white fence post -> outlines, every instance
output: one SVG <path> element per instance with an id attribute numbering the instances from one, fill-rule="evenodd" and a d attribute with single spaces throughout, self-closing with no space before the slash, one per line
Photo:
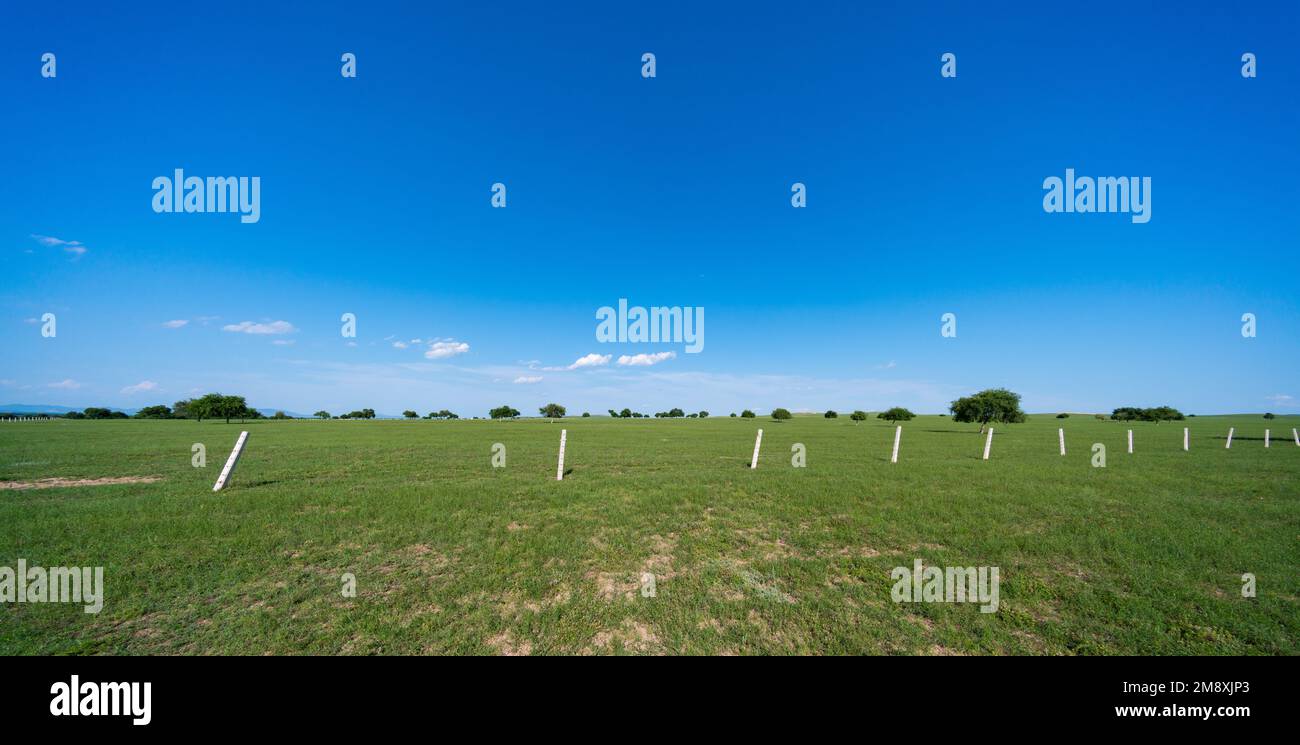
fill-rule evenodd
<path id="1" fill-rule="evenodd" d="M 248 436 L 248 431 L 243 431 L 237 440 L 236 444 L 222 470 L 216 483 L 213 488 L 214 492 L 221 490 L 226 484 L 233 472 L 241 455 Z"/>
<path id="2" fill-rule="evenodd" d="M 1184 427 L 1184 431 L 1183 446 L 1184 451 L 1189 451 L 1189 428 Z"/>
<path id="3" fill-rule="evenodd" d="M 1230 449 L 1232 441 L 1232 439 L 1235 429 L 1230 427 L 1226 442 L 1225 449 Z"/>
<path id="4" fill-rule="evenodd" d="M 891 459 L 891 463 L 897 463 L 902 426 L 896 426 L 896 433 L 893 445 L 893 449 Z"/>
<path id="5" fill-rule="evenodd" d="M 993 429 L 991 426 L 989 429 L 983 454 L 983 460 L 988 460 L 990 455 L 991 443 L 993 435 Z"/>
<path id="6" fill-rule="evenodd" d="M 1265 429 L 1264 448 L 1270 448 L 1270 429 Z"/>
<path id="7" fill-rule="evenodd" d="M 751 469 L 756 469 L 757 463 L 759 456 L 761 441 L 763 431 L 761 428 L 757 431 L 757 435 L 751 462 Z"/>
<path id="8" fill-rule="evenodd" d="M 1060 455 L 1065 457 L 1066 453 L 1066 448 L 1065 443 L 1064 432 L 1063 428 L 1058 429 L 1059 443 Z"/>
<path id="9" fill-rule="evenodd" d="M 1133 432 L 1130 428 L 1127 432 L 1127 450 L 1128 454 L 1133 454 Z"/>
<path id="10" fill-rule="evenodd" d="M 564 468 L 564 462 L 567 434 L 567 430 L 562 429 L 557 468 L 556 480 L 560 482 L 563 478 Z"/>
<path id="11" fill-rule="evenodd" d="M 1293 428 L 1293 437 L 1297 446 L 1300 446 L 1300 432 L 1297 428 Z"/>

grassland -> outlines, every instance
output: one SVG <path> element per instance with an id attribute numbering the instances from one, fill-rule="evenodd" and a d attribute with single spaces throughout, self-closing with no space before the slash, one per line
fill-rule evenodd
<path id="1" fill-rule="evenodd" d="M 1063 421 L 1045 415 L 997 429 L 989 462 L 976 428 L 929 415 L 905 424 L 899 464 L 889 464 L 893 425 L 805 416 L 781 423 L 769 419 L 512 421 L 265 421 L 240 423 L 173 421 L 58 421 L 0 425 L 0 480 L 157 475 L 154 483 L 0 491 L 0 565 L 104 566 L 106 598 L 101 614 L 88 615 L 77 604 L 0 604 L 0 654 L 418 654 L 422 653 L 641 654 L 1296 654 L 1300 649 L 1300 450 L 1290 438 L 1298 417 L 1201 417 L 1190 419 L 1192 452 L 1181 451 L 1182 424 L 1117 423 L 1077 415 Z M 1000 611 L 983 615 L 974 604 L 892 603 L 890 570 L 919 558 L 936 566 L 999 566 Z M 249 447 L 227 491 L 213 494 L 211 486 L 241 428 L 250 431 Z M 568 428 L 568 477 L 554 481 L 560 428 Z M 757 427 L 765 429 L 760 467 L 747 469 Z M 191 467 L 191 444 L 207 445 L 207 468 Z M 807 468 L 791 468 L 791 445 L 807 448 Z M 490 467 L 491 446 L 505 444 L 507 467 Z M 656 597 L 639 593 L 642 572 L 656 575 Z M 1242 575 L 1257 576 L 1257 598 L 1242 598 Z M 1090 466 L 1095 442 L 1107 446 L 1107 467 Z M 341 596 L 343 574 L 356 575 L 356 598 Z M 1058 456 L 1056 427 L 1066 428 L 1068 456 Z M 1135 431 L 1136 453 L 1125 454 L 1125 429 Z M 1237 427 L 1232 450 L 1223 448 L 1228 427 Z M 1263 448 L 1264 427 L 1274 430 L 1272 448 Z"/>

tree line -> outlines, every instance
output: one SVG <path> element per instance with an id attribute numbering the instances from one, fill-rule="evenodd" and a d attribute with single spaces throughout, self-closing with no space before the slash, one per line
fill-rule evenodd
<path id="1" fill-rule="evenodd" d="M 236 418 L 241 420 L 266 418 L 260 411 L 248 407 L 243 396 L 210 393 L 201 397 L 177 401 L 172 406 L 158 405 L 141 408 L 130 418 L 145 419 L 224 419 L 227 423 Z M 1027 416 L 1020 406 L 1021 396 L 1004 388 L 984 390 L 952 401 L 948 409 L 954 422 L 979 423 L 981 433 L 992 423 L 1022 423 Z M 1113 410 L 1110 418 L 1117 421 L 1175 421 L 1185 419 L 1185 415 L 1174 407 L 1160 406 L 1150 408 L 1120 407 Z M 129 417 L 123 412 L 101 407 L 88 407 L 82 411 L 49 415 L 73 419 L 124 419 Z M 375 419 L 375 409 L 366 408 L 335 416 L 323 409 L 312 415 L 321 419 Z M 905 407 L 892 407 L 876 414 L 876 418 L 890 422 L 909 421 L 917 416 Z M 686 413 L 682 408 L 674 408 L 653 414 L 653 418 L 709 418 L 709 411 Z M 548 403 L 538 409 L 539 415 L 549 419 L 561 419 L 567 416 L 567 408 L 557 403 Z M 490 419 L 517 419 L 521 412 L 507 404 L 488 410 Z M 647 414 L 625 408 L 620 411 L 607 409 L 610 418 L 650 418 Z M 460 418 L 456 413 L 444 409 L 430 412 L 422 418 L 430 420 L 454 420 Z M 792 419 L 789 409 L 778 407 L 771 412 L 771 418 L 778 421 Z M 856 409 L 848 417 L 855 422 L 866 421 L 869 413 Z M 729 417 L 756 418 L 755 412 L 746 408 L 738 415 L 733 411 Z M 402 414 L 407 419 L 421 418 L 417 411 L 407 409 Z M 823 414 L 826 419 L 839 418 L 839 412 L 828 410 Z M 276 411 L 272 419 L 290 419 L 283 411 Z M 1106 419 L 1105 415 L 1097 414 L 1097 419 Z M 581 417 L 591 417 L 590 413 L 584 412 Z M 1068 418 L 1063 412 L 1056 418 Z M 1264 418 L 1273 418 L 1270 412 Z"/>

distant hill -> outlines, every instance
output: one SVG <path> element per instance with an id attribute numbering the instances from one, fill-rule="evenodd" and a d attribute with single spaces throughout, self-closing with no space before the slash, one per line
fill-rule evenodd
<path id="1" fill-rule="evenodd" d="M 85 407 L 71 407 L 55 405 L 38 405 L 12 403 L 8 404 L 0 404 L 0 413 L 21 414 L 27 415 L 44 414 L 54 415 L 67 413 L 73 411 L 83 411 Z M 278 411 L 284 411 L 286 415 L 297 418 L 312 418 L 308 415 L 276 408 L 256 408 L 263 416 L 270 417 Z M 101 407 L 116 411 L 120 411 L 130 416 L 135 414 L 140 408 Z"/>
<path id="2" fill-rule="evenodd" d="M 8 404 L 0 404 L 0 412 L 20 414 L 61 414 L 73 411 L 82 411 L 86 407 L 72 407 L 53 405 L 37 405 L 10 403 Z M 103 407 L 116 411 L 121 411 L 129 415 L 134 414 L 138 409 L 124 409 L 116 407 Z"/>

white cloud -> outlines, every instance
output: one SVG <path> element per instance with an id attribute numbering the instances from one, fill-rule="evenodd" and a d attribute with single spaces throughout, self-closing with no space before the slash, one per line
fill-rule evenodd
<path id="1" fill-rule="evenodd" d="M 619 357 L 618 364 L 624 366 L 650 366 L 663 361 L 676 358 L 676 353 L 671 351 L 648 354 L 643 353 L 635 355 L 623 355 Z"/>
<path id="2" fill-rule="evenodd" d="M 48 384 L 47 387 L 58 389 L 66 389 L 71 390 L 80 388 L 82 384 L 72 379 L 65 379 L 55 383 Z"/>
<path id="3" fill-rule="evenodd" d="M 125 387 L 121 389 L 121 394 L 131 395 L 136 393 L 154 391 L 158 389 L 157 383 L 148 380 L 144 380 L 137 384 Z"/>
<path id="4" fill-rule="evenodd" d="M 44 246 L 61 248 L 66 252 L 73 254 L 78 257 L 86 253 L 87 247 L 79 241 L 67 241 L 55 237 L 38 235 L 33 234 L 31 237 Z"/>
<path id="5" fill-rule="evenodd" d="M 613 355 L 601 355 L 594 353 L 590 353 L 580 358 L 567 368 L 570 370 L 607 365 L 610 361 Z"/>
<path id="6" fill-rule="evenodd" d="M 896 363 L 894 360 L 890 360 L 889 362 L 882 364 L 875 365 L 876 369 L 892 369 L 896 367 Z"/>
<path id="7" fill-rule="evenodd" d="M 177 320 L 170 320 L 162 324 L 163 327 L 170 329 L 177 329 L 185 326 L 190 322 L 187 320 L 179 319 Z"/>
<path id="8" fill-rule="evenodd" d="M 447 341 L 439 341 L 431 344 L 429 348 L 424 354 L 425 358 L 430 359 L 440 359 L 454 356 L 465 353 L 469 351 L 469 345 L 463 342 Z"/>
<path id="9" fill-rule="evenodd" d="M 40 323 L 40 320 L 34 317 L 31 317 L 24 319 L 24 323 L 31 324 L 36 324 Z"/>
<path id="10" fill-rule="evenodd" d="M 295 344 L 295 340 L 289 340 L 277 339 L 270 342 L 274 345 L 283 346 L 287 346 Z"/>
<path id="11" fill-rule="evenodd" d="M 224 331 L 234 332 L 258 335 L 279 334 L 285 334 L 298 331 L 290 322 L 278 320 L 267 323 L 257 323 L 250 321 L 245 321 L 238 324 L 229 324 L 222 327 Z"/>
<path id="12" fill-rule="evenodd" d="M 397 349 L 405 349 L 409 346 L 407 343 L 399 340 L 392 342 L 392 346 Z"/>
<path id="13" fill-rule="evenodd" d="M 1266 399 L 1281 407 L 1291 407 L 1296 405 L 1296 401 L 1293 396 L 1286 394 L 1274 394 L 1276 395 L 1267 396 Z"/>
<path id="14" fill-rule="evenodd" d="M 543 380 L 543 376 L 518 376 L 513 382 L 516 384 L 532 384 L 537 383 Z"/>

